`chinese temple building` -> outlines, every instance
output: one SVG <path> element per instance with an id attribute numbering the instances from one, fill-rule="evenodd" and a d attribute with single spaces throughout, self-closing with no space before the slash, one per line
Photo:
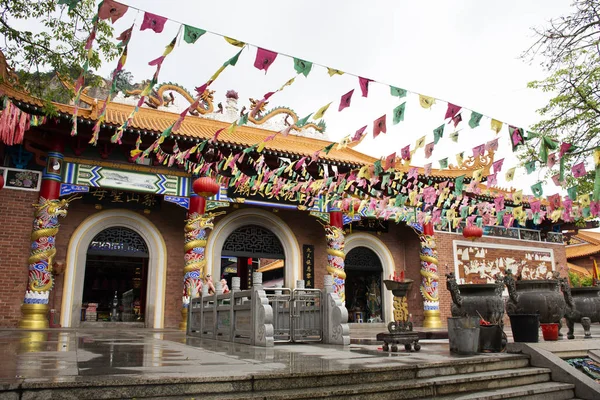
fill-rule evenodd
<path id="1" fill-rule="evenodd" d="M 189 93 L 175 85 L 161 85 L 146 101 L 116 141 L 111 139 L 132 113 L 140 93 L 118 96 L 108 104 L 83 92 L 78 110 L 71 104 L 54 103 L 55 117 L 44 117 L 42 101 L 24 91 L 4 63 L 0 91 L 4 95 L 0 147 L 0 172 L 5 184 L 0 193 L 0 263 L 0 327 L 44 328 L 48 326 L 77 327 L 123 322 L 152 329 L 183 327 L 187 304 L 210 279 L 231 284 L 232 277 L 240 277 L 242 290 L 252 284 L 251 272 L 262 272 L 264 286 L 294 288 L 301 279 L 307 288 L 323 288 L 325 274 L 331 274 L 348 311 L 349 322 L 389 322 L 407 306 L 415 326 L 442 327 L 450 313 L 451 299 L 445 283 L 445 274 L 454 271 L 461 282 L 491 282 L 508 267 L 534 279 L 566 265 L 565 246 L 551 224 L 522 227 L 497 225 L 495 215 L 483 227 L 483 236 L 474 241 L 464 237 L 460 218 L 423 219 L 424 203 L 415 196 L 416 188 L 431 187 L 448 198 L 447 183 L 481 170 L 485 180 L 494 157 L 489 153 L 443 170 L 426 171 L 398 162 L 389 172 L 392 190 L 369 176 L 377 159 L 354 150 L 354 146 L 327 141 L 323 126 L 308 123 L 286 135 L 272 135 L 298 123 L 298 116 L 286 107 L 264 110 L 253 103 L 248 123 L 233 130 L 226 129 L 245 112 L 231 90 L 224 99 L 225 107 L 215 105 L 214 94 L 209 90 L 175 133 L 141 157 L 192 101 Z M 462 190 L 478 202 L 491 201 L 500 194 L 510 205 L 513 192 L 476 183 Z M 405 301 L 395 300 L 382 282 L 395 276 L 415 281 Z M 364 175 L 369 184 L 362 188 L 345 181 L 312 197 L 309 192 L 316 186 L 325 187 L 355 173 Z M 273 173 L 288 183 L 282 186 L 273 183 Z M 78 118 L 78 133 L 72 136 L 73 118 Z"/>

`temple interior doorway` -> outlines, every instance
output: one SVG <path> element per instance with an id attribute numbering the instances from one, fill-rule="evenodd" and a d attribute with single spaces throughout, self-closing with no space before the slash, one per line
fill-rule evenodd
<path id="1" fill-rule="evenodd" d="M 355 247 L 346 254 L 345 264 L 346 280 L 345 286 L 346 300 L 346 307 L 348 310 L 349 322 L 359 323 L 360 322 L 384 322 L 382 288 L 382 278 L 383 270 L 381 261 L 374 251 L 366 247 Z"/>
<path id="2" fill-rule="evenodd" d="M 263 287 L 285 287 L 285 258 L 283 246 L 275 234 L 266 228 L 256 225 L 245 225 L 232 232 L 225 241 L 221 253 L 221 275 L 218 279 L 224 279 L 230 289 L 232 277 L 240 277 L 240 289 L 249 289 L 252 285 L 252 272 L 263 272 Z"/>
<path id="3" fill-rule="evenodd" d="M 147 245 L 143 238 L 136 232 L 128 228 L 119 226 L 113 226 L 102 231 L 95 236 L 88 246 L 82 299 L 81 320 L 83 325 L 93 325 L 97 322 L 108 322 L 115 323 L 119 322 L 138 323 L 140 327 L 144 326 L 147 292 L 148 263 L 149 253 Z"/>

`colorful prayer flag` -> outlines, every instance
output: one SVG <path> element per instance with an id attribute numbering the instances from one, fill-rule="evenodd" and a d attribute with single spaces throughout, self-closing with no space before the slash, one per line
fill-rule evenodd
<path id="1" fill-rule="evenodd" d="M 256 58 L 254 63 L 254 67 L 260 70 L 264 70 L 267 74 L 268 69 L 273 63 L 277 57 L 277 53 L 272 51 L 261 48 L 257 48 Z"/>
<path id="2" fill-rule="evenodd" d="M 499 133 L 502 128 L 503 123 L 502 122 L 495 119 L 492 119 L 491 122 L 491 129 L 497 134 Z"/>
<path id="3" fill-rule="evenodd" d="M 404 115 L 406 102 L 405 102 L 395 108 L 393 112 L 393 123 L 394 125 L 404 120 Z"/>
<path id="4" fill-rule="evenodd" d="M 313 119 L 315 120 L 323 118 L 324 115 L 327 110 L 331 104 L 331 102 L 322 107 L 314 114 Z"/>
<path id="5" fill-rule="evenodd" d="M 362 97 L 368 97 L 368 87 L 370 82 L 372 82 L 372 80 L 367 78 L 359 77 L 359 84 L 361 89 L 362 95 Z"/>
<path id="6" fill-rule="evenodd" d="M 448 103 L 447 110 L 444 119 L 453 119 L 460 110 L 463 107 L 455 105 L 451 103 Z"/>
<path id="7" fill-rule="evenodd" d="M 579 178 L 584 176 L 586 175 L 586 171 L 585 164 L 586 163 L 582 162 L 578 164 L 577 164 L 572 167 L 572 171 L 573 175 L 575 178 Z"/>
<path id="8" fill-rule="evenodd" d="M 110 19 L 113 24 L 127 12 L 128 6 L 125 5 L 112 0 L 104 0 L 101 4 L 98 12 L 98 16 L 100 20 Z M 60 0 L 58 4 L 61 4 Z"/>
<path id="9" fill-rule="evenodd" d="M 376 120 L 374 121 L 373 132 L 373 137 L 375 138 L 381 133 L 386 133 L 386 115 L 383 115 Z"/>
<path id="10" fill-rule="evenodd" d="M 419 98 L 419 102 L 422 108 L 429 109 L 435 102 L 435 98 L 429 96 L 421 95 L 420 93 Z"/>
<path id="11" fill-rule="evenodd" d="M 328 73 L 330 77 L 334 76 L 335 75 L 342 75 L 345 73 L 342 71 L 337 69 L 329 68 L 328 66 Z"/>
<path id="12" fill-rule="evenodd" d="M 188 25 L 184 25 L 184 33 L 183 38 L 186 43 L 192 44 L 196 42 L 200 37 L 206 33 L 206 30 L 201 29 L 193 27 Z"/>
<path id="13" fill-rule="evenodd" d="M 513 167 L 508 170 L 507 171 L 505 177 L 506 181 L 510 181 L 509 182 L 513 180 L 516 169 L 516 167 Z"/>
<path id="14" fill-rule="evenodd" d="M 424 150 L 426 159 L 427 158 L 430 158 L 434 149 L 434 142 L 431 142 L 426 145 Z"/>
<path id="15" fill-rule="evenodd" d="M 445 124 L 442 124 L 437 128 L 433 130 L 434 138 L 434 144 L 437 144 L 439 140 L 443 137 L 444 127 L 445 129 Z"/>
<path id="16" fill-rule="evenodd" d="M 307 77 L 310 72 L 312 68 L 312 62 L 307 61 L 299 59 L 300 58 L 294 58 L 294 68 L 297 73 L 302 74 L 306 77 Z"/>
<path id="17" fill-rule="evenodd" d="M 229 37 L 224 36 L 224 39 L 229 43 L 234 46 L 239 47 L 243 47 L 245 46 L 245 42 L 240 41 Z"/>
<path id="18" fill-rule="evenodd" d="M 468 123 L 468 125 L 472 128 L 474 128 L 480 125 L 480 122 L 483 116 L 483 115 L 472 110 L 470 119 Z"/>
<path id="19" fill-rule="evenodd" d="M 147 29 L 150 29 L 157 33 L 161 33 L 167 20 L 167 18 L 154 14 L 147 12 L 145 12 L 142 24 L 141 25 L 140 30 L 143 31 Z"/>
<path id="20" fill-rule="evenodd" d="M 390 86 L 390 91 L 392 96 L 396 97 L 401 98 L 405 97 L 407 95 L 407 91 L 405 89 L 397 88 L 399 87 Z"/>
<path id="21" fill-rule="evenodd" d="M 338 110 L 339 111 L 341 111 L 351 105 L 351 100 L 354 90 L 353 88 L 352 90 L 345 94 L 341 97 L 340 104 Z"/>

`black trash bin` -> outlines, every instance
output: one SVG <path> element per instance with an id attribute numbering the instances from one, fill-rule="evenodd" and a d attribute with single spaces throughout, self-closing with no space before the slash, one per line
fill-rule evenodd
<path id="1" fill-rule="evenodd" d="M 515 314 L 513 315 L 509 315 L 514 342 L 539 342 L 539 314 Z"/>

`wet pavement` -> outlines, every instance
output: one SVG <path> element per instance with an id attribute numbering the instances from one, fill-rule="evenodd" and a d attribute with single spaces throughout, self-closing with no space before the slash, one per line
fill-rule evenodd
<path id="1" fill-rule="evenodd" d="M 457 359 L 488 357 L 492 355 L 482 354 L 470 357 L 449 354 L 447 339 L 421 340 L 421 351 L 390 353 L 381 351 L 381 344 L 367 340 L 382 330 L 379 326 L 351 328 L 353 344 L 346 347 L 317 344 L 276 344 L 274 348 L 263 348 L 240 344 L 186 337 L 183 332 L 172 330 L 157 331 L 142 329 L 49 330 L 43 331 L 0 330 L 0 384 L 16 384 L 26 382 L 77 382 L 82 383 L 99 378 L 120 380 L 145 379 L 232 377 L 265 374 L 289 374 L 339 371 L 362 368 L 379 368 L 388 366 L 417 365 L 448 362 Z M 600 337 L 600 326 L 594 325 L 594 337 Z M 567 344 L 567 340 L 560 340 L 556 345 Z M 583 337 L 583 332 L 575 331 L 578 337 Z M 495 353 L 494 357 L 511 355 Z"/>

